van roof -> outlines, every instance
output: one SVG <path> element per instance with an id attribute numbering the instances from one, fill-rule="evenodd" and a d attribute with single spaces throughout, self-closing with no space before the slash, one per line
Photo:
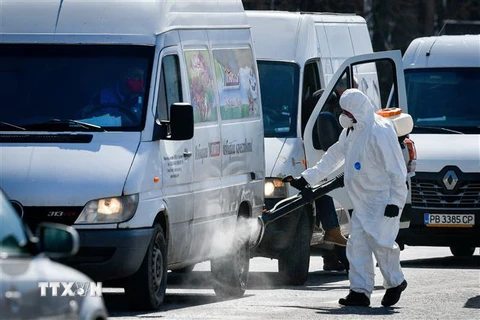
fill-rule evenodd
<path id="1" fill-rule="evenodd" d="M 295 61 L 302 64 L 307 60 L 314 57 L 323 56 L 337 55 L 340 53 L 323 52 L 319 53 L 327 47 L 319 42 L 329 37 L 322 31 L 316 27 L 319 25 L 329 25 L 333 36 L 334 30 L 341 26 L 354 27 L 364 25 L 366 30 L 366 23 L 363 17 L 353 14 L 318 13 L 306 12 L 272 11 L 266 10 L 246 10 L 248 21 L 251 27 L 252 37 L 254 42 L 256 55 L 257 59 L 270 59 L 280 61 Z M 371 50 L 371 45 L 367 34 L 366 39 L 370 46 L 370 50 L 361 48 L 360 52 L 342 52 L 346 58 L 352 55 L 364 53 Z M 348 33 L 348 28 L 343 29 Z M 347 45 L 351 46 L 350 40 Z"/>
<path id="2" fill-rule="evenodd" d="M 7 43 L 30 43 L 35 42 L 70 43 L 96 42 L 103 43 L 126 43 L 151 45 L 155 43 L 155 35 L 174 29 L 213 28 L 229 28 L 248 27 L 246 17 L 241 0 L 160 0 L 125 1 L 119 0 L 65 0 L 49 1 L 27 0 L 1 0 L 0 5 L 0 42 Z"/>
<path id="3" fill-rule="evenodd" d="M 442 35 L 444 36 L 418 38 L 412 41 L 405 53 L 403 59 L 405 69 L 418 68 L 436 68 L 459 67 L 480 67 L 480 35 Z"/>

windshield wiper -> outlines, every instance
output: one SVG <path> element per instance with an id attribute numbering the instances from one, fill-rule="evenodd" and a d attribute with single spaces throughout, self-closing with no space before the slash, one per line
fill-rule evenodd
<path id="1" fill-rule="evenodd" d="M 462 134 L 464 133 L 456 130 L 441 127 L 425 126 L 414 126 L 413 132 L 416 133 L 422 132 L 425 133 L 425 132 L 430 133 L 445 133 L 458 134 Z"/>
<path id="2" fill-rule="evenodd" d="M 0 121 L 0 127 L 7 128 L 8 128 L 8 131 L 14 130 L 12 131 L 22 130 L 22 131 L 26 130 L 25 128 L 6 122 Z"/>
<path id="3" fill-rule="evenodd" d="M 108 131 L 100 126 L 71 119 L 51 119 L 45 122 L 26 125 L 25 127 L 29 129 L 56 129 L 61 128 L 70 129 L 75 127 L 79 127 L 87 131 L 104 132 Z"/>

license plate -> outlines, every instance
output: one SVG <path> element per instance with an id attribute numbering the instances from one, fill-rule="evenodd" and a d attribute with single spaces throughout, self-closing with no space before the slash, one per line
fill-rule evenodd
<path id="1" fill-rule="evenodd" d="M 442 214 L 424 213 L 424 222 L 427 227 L 473 227 L 475 224 L 475 215 L 471 214 Z"/>

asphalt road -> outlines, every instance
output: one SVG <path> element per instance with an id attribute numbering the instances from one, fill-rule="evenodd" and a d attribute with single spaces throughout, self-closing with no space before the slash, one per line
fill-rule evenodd
<path id="1" fill-rule="evenodd" d="M 380 302 L 384 292 L 380 270 L 376 268 L 376 281 L 370 308 L 350 307 L 343 307 L 338 304 L 338 299 L 348 294 L 349 284 L 346 272 L 324 272 L 321 256 L 312 255 L 309 278 L 305 286 L 293 287 L 282 286 L 277 277 L 277 261 L 263 258 L 251 259 L 249 285 L 243 298 L 228 300 L 222 300 L 216 297 L 211 285 L 209 269 L 209 262 L 198 264 L 192 273 L 182 275 L 170 273 L 165 304 L 160 312 L 132 312 L 128 310 L 128 303 L 120 289 L 105 289 L 104 297 L 111 319 L 276 319 L 468 319 L 480 319 L 480 255 L 478 247 L 473 258 L 454 258 L 448 248 L 420 247 L 406 247 L 401 256 L 403 270 L 409 285 L 398 304 L 391 308 L 382 307 Z"/>

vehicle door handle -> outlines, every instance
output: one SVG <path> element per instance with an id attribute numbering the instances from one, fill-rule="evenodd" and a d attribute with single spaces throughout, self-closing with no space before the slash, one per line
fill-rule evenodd
<path id="1" fill-rule="evenodd" d="M 192 152 L 188 151 L 189 150 L 184 150 L 183 154 L 184 158 L 188 158 L 192 156 Z"/>

